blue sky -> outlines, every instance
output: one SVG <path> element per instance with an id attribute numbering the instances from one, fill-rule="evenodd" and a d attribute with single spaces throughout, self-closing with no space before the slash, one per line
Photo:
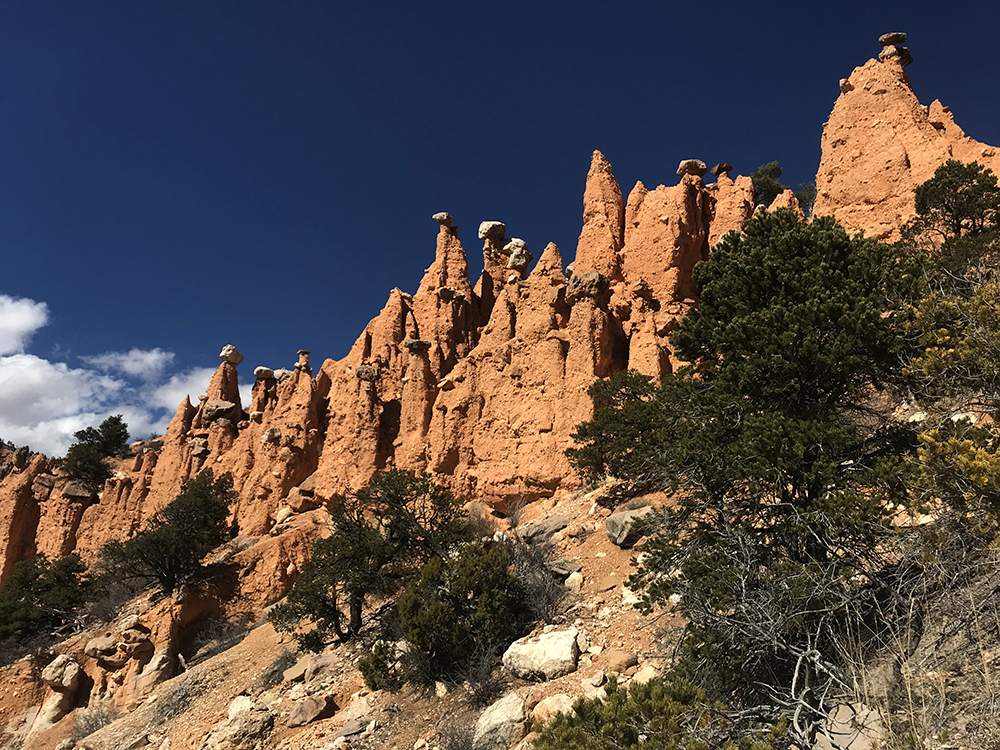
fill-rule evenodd
<path id="1" fill-rule="evenodd" d="M 606 153 L 626 193 L 639 178 L 648 186 L 673 183 L 680 158 L 731 162 L 741 174 L 777 158 L 792 186 L 815 176 L 822 127 L 838 93 L 837 82 L 878 52 L 877 37 L 886 31 L 905 30 L 916 62 L 907 70 L 923 103 L 940 97 L 971 137 L 1000 144 L 1000 63 L 994 34 L 1000 23 L 1000 3 L 619 2 L 446 3 L 259 1 L 135 2 L 10 0 L 0 10 L 0 437 L 53 453 L 64 449 L 75 430 L 123 410 L 137 438 L 161 428 L 185 392 L 202 393 L 222 345 L 232 342 L 247 356 L 240 375 L 248 383 L 256 365 L 291 366 L 298 348 L 312 349 L 314 361 L 342 357 L 394 286 L 413 292 L 433 257 L 437 210 L 454 214 L 475 271 L 481 260 L 475 230 L 481 220 L 501 219 L 536 252 L 554 240 L 569 262 L 580 230 L 584 180 L 593 148 Z"/>

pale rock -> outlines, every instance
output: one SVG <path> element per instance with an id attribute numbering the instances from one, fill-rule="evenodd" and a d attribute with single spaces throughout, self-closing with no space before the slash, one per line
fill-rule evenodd
<path id="1" fill-rule="evenodd" d="M 544 633 L 536 638 L 526 637 L 515 641 L 503 655 L 503 665 L 513 674 L 524 679 L 543 680 L 551 680 L 575 671 L 579 654 L 577 639 L 579 632 L 574 626 L 568 629 Z"/>
<path id="2" fill-rule="evenodd" d="M 693 175 L 701 177 L 709 171 L 706 163 L 698 159 L 685 159 L 680 162 L 676 172 L 677 176 Z"/>
<path id="3" fill-rule="evenodd" d="M 526 716 L 524 700 L 515 693 L 511 693 L 487 708 L 482 714 L 477 722 L 473 735 L 473 750 L 505 750 L 524 736 Z"/>
<path id="4" fill-rule="evenodd" d="M 77 688 L 79 683 L 80 669 L 79 665 L 72 657 L 65 655 L 59 655 L 42 670 L 41 680 L 55 691 L 73 693 Z"/>
<path id="5" fill-rule="evenodd" d="M 259 366 L 253 370 L 254 375 L 257 380 L 267 380 L 274 377 L 274 369 L 263 366 Z"/>
<path id="6" fill-rule="evenodd" d="M 608 671 L 614 673 L 623 673 L 628 669 L 638 663 L 637 656 L 631 653 L 619 650 L 609 650 L 604 652 L 603 656 L 604 662 Z"/>
<path id="7" fill-rule="evenodd" d="M 891 32 L 881 35 L 879 38 L 879 44 L 884 47 L 892 45 L 897 45 L 905 43 L 907 36 L 906 32 Z"/>
<path id="8" fill-rule="evenodd" d="M 227 344 L 222 350 L 219 355 L 221 361 L 237 366 L 243 362 L 244 358 L 242 354 L 232 344 Z"/>
<path id="9" fill-rule="evenodd" d="M 574 699 L 565 693 L 558 693 L 543 699 L 536 705 L 532 711 L 532 717 L 534 721 L 544 724 L 548 722 L 560 713 L 565 714 L 570 714 L 574 713 L 573 708 Z"/>
<path id="10" fill-rule="evenodd" d="M 620 547 L 625 548 L 631 547 L 642 535 L 637 523 L 654 512 L 653 507 L 647 506 L 640 508 L 615 512 L 606 519 L 605 524 L 607 535 L 610 541 Z"/>
<path id="11" fill-rule="evenodd" d="M 578 593 L 581 590 L 584 578 L 581 572 L 574 572 L 567 577 L 565 581 L 565 587 L 574 593 Z"/>
<path id="12" fill-rule="evenodd" d="M 251 697 L 247 695 L 237 695 L 231 702 L 227 711 L 228 719 L 232 720 L 239 714 L 252 710 L 257 702 Z"/>
<path id="13" fill-rule="evenodd" d="M 303 726 L 326 716 L 334 708 L 333 703 L 327 696 L 313 695 L 305 698 L 294 705 L 289 714 L 287 726 L 291 728 Z"/>
<path id="14" fill-rule="evenodd" d="M 478 237 L 482 240 L 490 240 L 498 244 L 505 239 L 506 227 L 504 223 L 497 221 L 483 221 L 480 225 L 478 231 Z"/>
<path id="15" fill-rule="evenodd" d="M 444 228 L 450 228 L 454 222 L 454 218 L 448 212 L 437 212 L 431 218 Z"/>
<path id="16" fill-rule="evenodd" d="M 651 664 L 646 664 L 635 673 L 631 678 L 633 683 L 644 684 L 659 676 L 659 670 Z"/>
<path id="17" fill-rule="evenodd" d="M 274 725 L 275 714 L 263 704 L 255 702 L 253 706 L 236 714 L 217 725 L 208 735 L 201 746 L 201 750 L 262 750 L 265 741 L 271 733 Z"/>

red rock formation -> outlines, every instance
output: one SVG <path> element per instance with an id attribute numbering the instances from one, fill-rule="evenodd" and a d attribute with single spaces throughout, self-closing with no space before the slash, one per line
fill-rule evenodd
<path id="1" fill-rule="evenodd" d="M 621 280 L 621 274 L 619 253 L 624 243 L 625 208 L 620 187 L 609 163 L 600 151 L 594 151 L 584 193 L 583 228 L 579 238 L 574 266 L 574 273 L 599 272 L 613 281 Z"/>
<path id="2" fill-rule="evenodd" d="M 929 107 L 922 106 L 913 92 L 899 56 L 890 56 L 883 62 L 873 59 L 855 70 L 841 85 L 841 93 L 825 126 L 822 139 L 822 155 L 816 181 L 818 193 L 813 215 L 832 215 L 851 232 L 863 230 L 867 235 L 889 240 L 898 237 L 898 226 L 914 217 L 913 197 L 915 188 L 932 176 L 937 167 L 950 158 L 973 160 L 1000 173 L 1000 156 L 995 149 L 968 138 L 954 122 L 949 110 L 936 101 Z"/>

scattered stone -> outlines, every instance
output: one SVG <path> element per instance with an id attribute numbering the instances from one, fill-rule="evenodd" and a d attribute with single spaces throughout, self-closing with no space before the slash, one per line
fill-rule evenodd
<path id="1" fill-rule="evenodd" d="M 257 380 L 266 380 L 274 377 L 274 369 L 262 366 L 261 366 L 254 369 L 254 375 Z"/>
<path id="2" fill-rule="evenodd" d="M 327 696 L 312 695 L 295 704 L 290 711 L 287 726 L 291 728 L 303 726 L 328 715 L 337 707 Z"/>
<path id="3" fill-rule="evenodd" d="M 605 576 L 595 584 L 594 589 L 596 591 L 610 591 L 620 586 L 622 581 L 621 577 L 612 573 L 611 575 Z"/>
<path id="4" fill-rule="evenodd" d="M 608 278 L 602 274 L 594 272 L 574 274 L 570 277 L 566 293 L 566 300 L 568 304 L 573 305 L 585 298 L 597 299 L 607 292 L 610 284 Z"/>
<path id="5" fill-rule="evenodd" d="M 272 444 L 279 444 L 281 437 L 281 432 L 279 428 L 272 427 L 264 431 L 261 437 L 261 442 L 263 445 Z"/>
<path id="6" fill-rule="evenodd" d="M 339 738 L 349 737 L 364 732 L 367 726 L 366 722 L 359 718 L 353 718 L 344 725 L 341 730 L 337 733 L 336 737 Z"/>
<path id="7" fill-rule="evenodd" d="M 847 93 L 854 90 L 854 86 L 848 79 L 844 78 L 840 80 L 839 85 L 841 93 Z"/>
<path id="8" fill-rule="evenodd" d="M 538 702 L 532 712 L 532 717 L 535 722 L 546 723 L 559 714 L 574 714 L 573 707 L 574 700 L 568 694 L 560 693 L 545 698 Z"/>
<path id="9" fill-rule="evenodd" d="M 473 750 L 506 750 L 514 742 L 519 741 L 525 734 L 525 701 L 515 693 L 511 693 L 487 708 L 477 722 L 473 736 Z"/>
<path id="10" fill-rule="evenodd" d="M 418 339 L 408 339 L 403 342 L 403 346 L 406 347 L 411 354 L 418 354 L 426 351 L 430 349 L 433 344 L 429 341 Z"/>
<path id="11" fill-rule="evenodd" d="M 270 734 L 273 728 L 275 716 L 273 712 L 261 703 L 256 702 L 246 710 L 242 710 L 215 727 L 201 746 L 202 750 L 243 750 L 247 748 L 261 747 L 263 742 Z"/>
<path id="12" fill-rule="evenodd" d="M 879 37 L 879 44 L 884 47 L 889 46 L 893 46 L 905 43 L 907 36 L 906 32 L 892 32 L 884 34 Z"/>
<path id="13" fill-rule="evenodd" d="M 212 422 L 224 418 L 233 418 L 236 407 L 236 403 L 219 399 L 205 401 L 203 409 L 202 417 L 205 422 Z"/>
<path id="14" fill-rule="evenodd" d="M 285 521 L 293 515 L 293 510 L 287 506 L 283 506 L 276 511 L 275 516 L 275 526 L 279 525 Z"/>
<path id="15" fill-rule="evenodd" d="M 579 593 L 582 587 L 583 581 L 583 575 L 579 572 L 574 572 L 567 577 L 564 585 L 573 593 Z"/>
<path id="16" fill-rule="evenodd" d="M 492 240 L 497 245 L 505 239 L 506 227 L 502 222 L 496 221 L 485 221 L 480 224 L 478 232 L 479 239 L 484 240 Z"/>
<path id="17" fill-rule="evenodd" d="M 691 175 L 702 176 L 708 172 L 708 168 L 704 161 L 697 159 L 685 159 L 680 162 L 676 173 L 678 176 Z"/>
<path id="18" fill-rule="evenodd" d="M 342 659 L 337 655 L 333 653 L 324 653 L 311 655 L 305 675 L 305 682 L 310 682 L 318 675 L 340 664 Z"/>
<path id="19" fill-rule="evenodd" d="M 622 673 L 631 667 L 637 665 L 638 661 L 636 655 L 620 650 L 609 650 L 604 652 L 603 657 L 608 671 L 614 673 Z"/>
<path id="20" fill-rule="evenodd" d="M 42 670 L 41 677 L 43 682 L 57 692 L 72 692 L 77 689 L 79 682 L 80 668 L 78 663 L 68 655 L 59 655 Z"/>
<path id="21" fill-rule="evenodd" d="M 502 659 L 504 667 L 521 679 L 550 680 L 568 674 L 576 670 L 579 653 L 577 639 L 579 632 L 574 626 L 568 629 L 544 633 L 536 638 L 526 637 L 515 641 L 504 654 Z"/>
<path id="22" fill-rule="evenodd" d="M 576 572 L 581 570 L 582 566 L 578 561 L 570 560 L 563 558 L 558 558 L 547 563 L 547 568 L 561 578 L 566 578 Z"/>
<path id="23" fill-rule="evenodd" d="M 519 530 L 519 536 L 526 543 L 533 544 L 546 541 L 555 533 L 565 528 L 569 525 L 571 519 L 563 515 L 551 516 L 526 526 Z"/>
<path id="24" fill-rule="evenodd" d="M 219 355 L 220 360 L 231 364 L 237 366 L 243 362 L 244 357 L 232 344 L 227 344 L 222 350 Z"/>
<path id="25" fill-rule="evenodd" d="M 710 170 L 712 174 L 718 176 L 723 174 L 727 174 L 734 169 L 733 165 L 725 162 L 718 163 Z"/>
<path id="26" fill-rule="evenodd" d="M 642 534 L 636 522 L 655 512 L 652 507 L 647 506 L 641 508 L 619 511 L 611 515 L 606 519 L 605 526 L 609 540 L 621 548 L 628 548 L 641 538 Z"/>
<path id="27" fill-rule="evenodd" d="M 356 377 L 362 381 L 371 382 L 378 380 L 379 376 L 379 370 L 376 366 L 368 365 L 362 365 L 356 368 L 355 373 Z"/>
<path id="28" fill-rule="evenodd" d="M 632 683 L 644 684 L 655 678 L 659 675 L 659 670 L 651 664 L 646 664 L 632 676 Z"/>
<path id="29" fill-rule="evenodd" d="M 304 679 L 308 669 L 311 658 L 308 654 L 299 658 L 295 664 L 287 669 L 283 673 L 283 681 L 288 683 L 301 681 Z M 280 523 L 280 521 L 275 522 Z"/>
<path id="30" fill-rule="evenodd" d="M 455 219 L 448 212 L 438 212 L 433 215 L 432 219 L 444 227 L 451 227 Z"/>
<path id="31" fill-rule="evenodd" d="M 278 383 L 282 383 L 289 379 L 292 375 L 292 371 L 285 368 L 281 368 L 274 371 L 274 376 Z"/>
<path id="32" fill-rule="evenodd" d="M 242 713 L 252 710 L 257 702 L 251 697 L 247 695 L 237 695 L 231 702 L 228 708 L 227 714 L 230 721 Z"/>

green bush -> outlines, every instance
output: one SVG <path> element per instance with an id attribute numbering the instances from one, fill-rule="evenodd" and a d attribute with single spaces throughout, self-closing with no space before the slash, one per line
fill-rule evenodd
<path id="1" fill-rule="evenodd" d="M 428 474 L 414 476 L 398 469 L 376 474 L 367 487 L 345 500 L 333 514 L 331 536 L 315 541 L 312 556 L 304 566 L 285 602 L 272 609 L 270 619 L 278 630 L 295 631 L 304 618 L 312 623 L 315 629 L 295 635 L 301 647 L 308 650 L 319 650 L 331 633 L 342 639 L 358 635 L 363 624 L 363 607 L 368 596 L 390 596 L 430 557 L 446 557 L 449 549 L 469 533 L 460 518 L 460 507 L 448 490 L 434 483 Z M 345 632 L 340 607 L 347 604 L 349 621 Z"/>
<path id="2" fill-rule="evenodd" d="M 374 646 L 371 652 L 359 660 L 358 666 L 367 687 L 371 690 L 397 690 L 402 684 L 396 667 L 397 659 L 390 645 L 380 640 Z"/>
<path id="3" fill-rule="evenodd" d="M 77 442 L 70 447 L 63 461 L 62 468 L 68 479 L 81 482 L 90 491 L 96 493 L 114 474 L 104 459 L 114 456 L 123 456 L 126 450 L 129 436 L 128 427 L 120 414 L 106 418 L 97 428 L 89 427 L 74 434 Z"/>
<path id="4" fill-rule="evenodd" d="M 202 571 L 201 560 L 206 554 L 226 540 L 229 530 L 227 522 L 229 506 L 236 496 L 231 475 L 227 473 L 215 480 L 211 469 L 207 469 L 186 483 L 181 493 L 151 519 L 146 529 L 130 540 L 109 542 L 102 550 L 102 561 L 106 574 L 113 579 L 137 579 L 157 583 L 163 592 L 169 594 Z"/>
<path id="5" fill-rule="evenodd" d="M 50 563 L 44 553 L 34 557 L 20 561 L 14 567 L 12 574 L 0 589 L 0 640 L 12 637 L 20 639 L 37 634 L 41 630 L 55 627 L 70 619 L 75 611 L 84 604 L 87 598 L 88 583 L 83 577 L 87 569 L 78 556 L 73 554 L 61 558 Z"/>
<path id="6" fill-rule="evenodd" d="M 456 556 L 447 560 L 434 558 L 425 565 L 419 578 L 408 586 L 398 601 L 401 627 L 408 642 L 429 656 L 434 678 L 454 676 L 480 651 L 495 652 L 525 633 L 531 621 L 523 587 L 511 570 L 512 560 L 506 545 L 496 544 L 487 549 L 473 543 L 462 547 Z"/>
<path id="7" fill-rule="evenodd" d="M 541 731 L 534 745 L 535 750 L 699 750 L 772 750 L 771 742 L 782 734 L 780 730 L 749 732 L 741 737 L 719 704 L 710 704 L 704 692 L 680 677 L 669 675 L 643 684 L 633 683 L 627 690 L 619 688 L 616 681 L 610 680 L 603 699 L 577 700 L 573 714 L 560 714 Z"/>

